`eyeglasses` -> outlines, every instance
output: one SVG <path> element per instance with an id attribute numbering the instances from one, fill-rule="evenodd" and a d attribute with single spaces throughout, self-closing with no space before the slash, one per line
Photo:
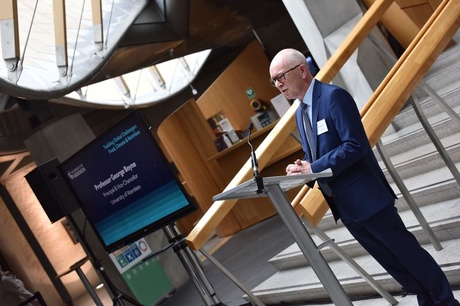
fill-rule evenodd
<path id="1" fill-rule="evenodd" d="M 286 78 L 286 74 L 291 71 L 300 66 L 302 64 L 299 64 L 295 66 L 282 73 L 279 74 L 273 78 L 269 80 L 271 85 L 275 87 L 276 87 L 276 81 L 283 82 L 285 82 Z"/>

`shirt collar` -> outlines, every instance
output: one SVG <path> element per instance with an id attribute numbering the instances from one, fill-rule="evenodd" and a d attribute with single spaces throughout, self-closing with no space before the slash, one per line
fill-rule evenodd
<path id="1" fill-rule="evenodd" d="M 316 80 L 313 78 L 302 101 L 304 103 L 311 107 L 312 106 L 313 94 L 313 88 Z"/>

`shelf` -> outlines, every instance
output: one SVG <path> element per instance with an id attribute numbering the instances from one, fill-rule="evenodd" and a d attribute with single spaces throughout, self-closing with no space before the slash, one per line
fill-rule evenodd
<path id="1" fill-rule="evenodd" d="M 221 157 L 231 153 L 238 148 L 244 145 L 248 146 L 248 158 L 250 155 L 250 148 L 248 143 L 247 142 L 247 137 L 245 137 L 238 142 L 227 148 L 212 156 L 205 161 L 209 162 L 221 158 Z M 251 134 L 251 142 L 259 137 L 264 134 L 268 134 L 269 131 L 276 125 L 279 120 L 276 120 L 276 121 L 261 129 L 252 133 Z"/>

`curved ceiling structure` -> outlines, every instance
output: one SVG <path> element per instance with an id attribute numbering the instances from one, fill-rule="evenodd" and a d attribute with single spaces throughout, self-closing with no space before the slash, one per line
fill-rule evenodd
<path id="1" fill-rule="evenodd" d="M 187 87 L 194 91 L 193 85 L 191 84 L 202 67 L 211 51 L 205 50 L 144 68 L 103 81 L 82 87 L 59 99 L 62 103 L 83 105 L 85 103 L 102 107 L 144 107 L 167 99 Z"/>
<path id="2" fill-rule="evenodd" d="M 93 103 L 97 107 L 126 107 L 127 103 L 147 105 L 160 101 L 189 85 L 205 60 L 210 49 L 239 41 L 252 35 L 250 24 L 243 18 L 220 6 L 218 2 L 214 5 L 212 1 L 200 0 L 181 0 L 91 0 L 56 1 L 48 0 L 29 0 L 17 1 L 17 7 L 5 5 L 11 1 L 2 0 L 1 25 L 1 52 L 3 62 L 0 66 L 0 91 L 13 96 L 19 96 L 31 100 L 67 98 L 90 108 Z M 116 91 L 101 89 L 113 86 L 107 83 L 115 83 Z M 121 95 L 113 96 L 108 93 L 121 91 Z M 105 97 L 97 96 L 96 92 L 105 92 Z"/>
<path id="3" fill-rule="evenodd" d="M 2 50 L 1 54 L 5 64 L 0 66 L 0 90 L 15 96 L 22 96 L 29 99 L 44 99 L 60 97 L 78 88 L 83 84 L 88 83 L 98 70 L 102 68 L 113 53 L 122 37 L 144 8 L 148 2 L 135 0 L 129 1 L 122 0 L 106 1 L 100 2 L 100 6 L 96 8 L 91 6 L 92 2 L 81 0 L 64 2 L 47 0 L 48 1 L 17 1 L 17 7 L 2 9 L 4 15 L 1 21 L 1 38 Z"/>
<path id="4" fill-rule="evenodd" d="M 114 114 L 113 110 L 123 111 L 128 107 L 154 107 L 164 101 L 176 99 L 175 95 L 185 95 L 184 87 L 194 92 L 191 81 L 201 94 L 231 61 L 235 51 L 241 50 L 251 41 L 258 39 L 270 57 L 281 46 L 295 47 L 299 36 L 281 0 L 71 0 L 0 0 L 0 47 L 0 156 L 25 151 L 23 141 L 38 126 L 70 112 L 81 112 L 92 127 L 100 131 L 108 124 L 107 117 Z M 174 111 L 174 106 L 161 105 L 161 110 L 169 112 Z"/>

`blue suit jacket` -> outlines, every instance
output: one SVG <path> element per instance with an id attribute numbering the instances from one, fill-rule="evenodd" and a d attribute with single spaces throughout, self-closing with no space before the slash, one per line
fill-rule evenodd
<path id="1" fill-rule="evenodd" d="M 297 124 L 305 154 L 305 160 L 310 161 L 312 172 L 319 172 L 328 168 L 332 170 L 333 174 L 331 178 L 320 179 L 321 182 L 327 182 L 333 192 L 332 198 L 324 195 L 336 220 L 340 219 L 365 220 L 383 209 L 394 205 L 396 196 L 387 181 L 373 153 L 363 127 L 358 109 L 354 100 L 348 92 L 337 86 L 326 84 L 316 80 L 313 89 L 312 114 L 312 127 L 316 150 L 317 159 L 312 161 L 302 121 L 302 115 L 299 107 L 296 114 Z"/>

